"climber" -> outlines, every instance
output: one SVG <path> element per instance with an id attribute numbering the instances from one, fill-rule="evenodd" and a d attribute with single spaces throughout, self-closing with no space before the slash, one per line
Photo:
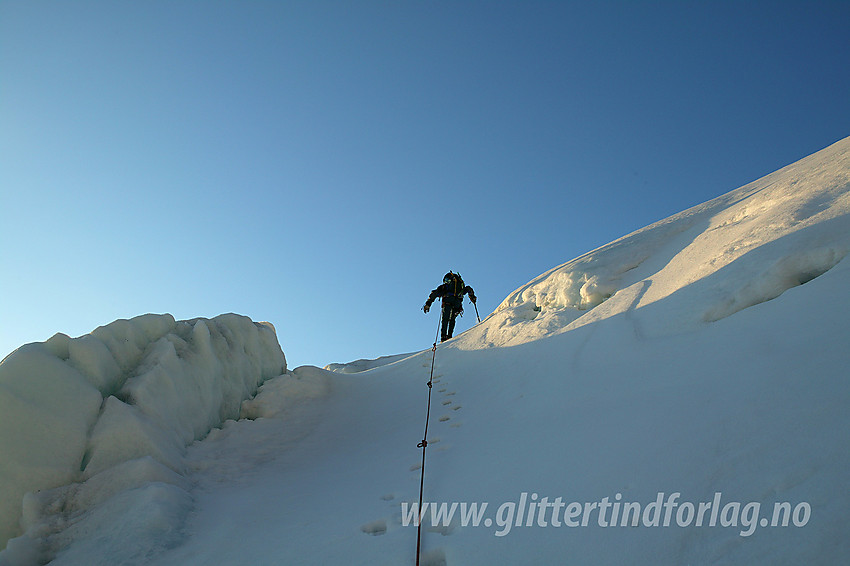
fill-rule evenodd
<path id="1" fill-rule="evenodd" d="M 477 299 L 471 286 L 465 286 L 460 274 L 449 272 L 443 277 L 443 283 L 431 292 L 423 307 L 423 312 L 428 313 L 431 305 L 438 296 L 442 301 L 441 342 L 452 337 L 456 317 L 463 314 L 463 294 L 468 294 L 471 301 L 474 305 Z"/>

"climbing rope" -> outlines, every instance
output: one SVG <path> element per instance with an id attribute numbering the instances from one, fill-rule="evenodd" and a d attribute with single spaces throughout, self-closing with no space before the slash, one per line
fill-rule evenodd
<path id="1" fill-rule="evenodd" d="M 437 328 L 437 335 L 432 347 L 432 359 L 428 385 L 428 397 L 426 415 L 425 428 L 422 441 L 416 445 L 418 448 L 422 448 L 422 456 L 420 480 L 419 501 L 419 518 L 417 530 L 416 559 L 415 564 L 419 566 L 420 562 L 421 534 L 422 513 L 424 486 L 425 463 L 426 455 L 428 429 L 430 414 L 432 384 L 434 371 L 437 346 L 437 342 L 439 338 L 442 320 L 442 311 L 441 313 Z"/>

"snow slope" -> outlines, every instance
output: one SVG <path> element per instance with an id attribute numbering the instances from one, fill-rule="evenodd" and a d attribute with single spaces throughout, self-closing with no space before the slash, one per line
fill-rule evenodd
<path id="1" fill-rule="evenodd" d="M 698 329 L 706 322 L 719 320 L 745 308 L 776 297 L 788 289 L 819 276 L 837 264 L 850 250 L 850 227 L 846 217 L 850 208 L 848 139 L 803 160 L 720 197 L 649 226 L 551 270 L 511 293 L 497 309 L 490 321 L 464 340 L 468 348 L 519 344 L 555 332 L 561 332 L 656 303 L 665 303 L 666 309 L 641 329 L 650 335 L 672 334 Z"/>
<path id="2" fill-rule="evenodd" d="M 423 564 L 840 564 L 850 557 L 847 435 L 850 386 L 847 381 L 850 263 L 850 138 L 751 184 L 638 231 L 555 268 L 516 290 L 485 321 L 437 348 L 425 483 L 425 501 L 489 504 L 477 527 L 460 520 L 423 527 Z M 85 474 L 104 438 L 116 453 L 130 435 L 127 417 L 105 420 L 110 404 L 132 401 L 100 356 L 91 356 L 83 373 L 50 340 L 8 368 L 17 351 L 0 365 L 0 402 L 8 403 L 9 374 L 21 388 L 25 373 L 53 376 L 46 389 L 25 388 L 29 402 L 43 408 L 29 417 L 22 408 L 0 422 L 4 495 L 8 477 L 43 475 L 52 481 L 18 486 L 17 491 L 55 487 L 23 497 L 23 536 L 12 539 L 0 556 L 0 564 L 152 564 L 156 566 L 218 564 L 412 564 L 417 530 L 404 524 L 404 507 L 418 500 L 422 438 L 432 351 L 336 366 L 333 372 L 307 367 L 286 371 L 282 355 L 239 391 L 248 398 L 213 419 L 204 404 L 179 410 L 168 400 L 193 399 L 191 394 L 140 397 L 156 408 L 157 433 L 175 429 L 182 443 L 168 442 L 152 432 L 145 435 L 146 450 L 105 460 L 98 473 Z M 49 475 L 25 451 L 37 432 L 51 444 Z M 637 522 L 613 520 L 614 505 L 639 504 Z M 787 503 L 787 525 L 771 525 L 774 506 Z M 558 527 L 552 515 L 557 501 L 563 504 Z M 706 510 L 704 525 L 691 515 Z M 7 460 L 9 443 L 20 450 Z"/>

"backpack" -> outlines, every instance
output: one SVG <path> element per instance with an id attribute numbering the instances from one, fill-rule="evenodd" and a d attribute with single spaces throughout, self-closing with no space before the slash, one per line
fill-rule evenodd
<path id="1" fill-rule="evenodd" d="M 454 288 L 455 294 L 462 297 L 465 286 L 463 279 L 459 273 L 454 273 Z"/>
<path id="2" fill-rule="evenodd" d="M 463 311 L 462 304 L 465 285 L 459 273 L 450 272 L 446 275 L 451 275 L 452 281 L 447 285 L 450 285 L 448 293 L 444 296 L 444 300 L 447 300 L 453 307 L 461 312 Z"/>

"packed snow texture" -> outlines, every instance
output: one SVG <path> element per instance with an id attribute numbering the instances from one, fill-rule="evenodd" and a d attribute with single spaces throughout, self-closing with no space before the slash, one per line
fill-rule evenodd
<path id="1" fill-rule="evenodd" d="M 431 566 L 513 564 L 840 564 L 850 556 L 846 432 L 850 428 L 847 337 L 850 330 L 850 262 L 850 138 L 737 190 L 645 228 L 555 268 L 516 290 L 483 322 L 432 350 L 329 366 L 288 371 L 271 329 L 234 316 L 181 323 L 155 315 L 117 322 L 76 340 L 61 336 L 20 349 L 0 364 L 0 433 L 3 534 L 14 537 L 0 554 L 0 566 L 145 564 L 149 566 L 272 564 L 410 564 L 414 559 L 416 528 L 403 526 L 402 508 L 418 499 L 426 399 L 432 397 L 425 502 L 488 502 L 487 520 L 500 521 L 495 509 L 526 496 L 589 504 L 621 496 L 624 502 L 653 502 L 660 491 L 700 505 L 721 493 L 724 501 L 760 504 L 765 522 L 775 503 L 808 504 L 812 514 L 804 526 L 770 527 L 755 519 L 748 526 L 734 504 L 726 525 L 652 528 L 597 524 L 597 512 L 586 527 L 541 525 L 539 516 L 490 526 L 464 526 L 457 516 L 449 524 L 423 525 L 422 564 Z"/>
<path id="2" fill-rule="evenodd" d="M 163 513 L 182 517 L 190 506 L 184 459 L 187 446 L 227 420 L 239 418 L 243 401 L 252 397 L 266 380 L 286 373 L 286 363 L 273 327 L 235 314 L 178 322 L 170 315 L 148 315 L 111 323 L 77 339 L 59 333 L 44 343 L 28 344 L 14 351 L 0 365 L 0 546 L 26 529 L 28 535 L 14 540 L 0 557 L 0 563 L 44 562 L 69 541 L 96 534 L 98 522 L 114 520 L 109 507 L 124 508 L 135 529 L 156 529 Z"/>
<path id="3" fill-rule="evenodd" d="M 553 333 L 568 331 L 591 322 L 631 312 L 676 295 L 669 308 L 643 323 L 642 330 L 648 337 L 697 329 L 702 323 L 720 320 L 748 307 L 777 297 L 788 289 L 812 280 L 835 266 L 850 251 L 850 153 L 846 139 L 803 160 L 720 197 L 649 226 L 548 271 L 510 294 L 473 337 L 467 336 L 464 344 L 469 348 L 516 345 Z"/>

